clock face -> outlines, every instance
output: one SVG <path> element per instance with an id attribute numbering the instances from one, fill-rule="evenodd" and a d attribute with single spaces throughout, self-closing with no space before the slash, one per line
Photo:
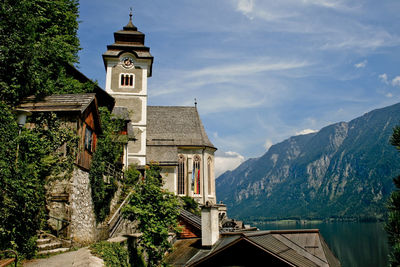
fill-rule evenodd
<path id="1" fill-rule="evenodd" d="M 133 67 L 133 59 L 130 57 L 124 57 L 122 60 L 122 62 L 124 66 L 124 67 L 129 68 Z"/>

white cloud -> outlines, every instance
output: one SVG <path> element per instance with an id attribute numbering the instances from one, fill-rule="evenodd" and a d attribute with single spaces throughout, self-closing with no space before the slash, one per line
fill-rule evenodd
<path id="1" fill-rule="evenodd" d="M 384 74 L 379 75 L 379 78 L 383 83 L 388 84 L 389 84 L 388 79 L 388 77 L 386 73 L 382 73 Z"/>
<path id="2" fill-rule="evenodd" d="M 400 88 L 400 76 L 396 76 L 391 82 L 392 86 L 399 86 Z"/>
<path id="3" fill-rule="evenodd" d="M 302 130 L 298 132 L 296 132 L 296 135 L 304 135 L 317 132 L 317 130 L 309 129 L 305 129 L 303 130 Z"/>
<path id="4" fill-rule="evenodd" d="M 336 8 L 343 7 L 341 1 L 331 0 L 303 0 L 301 1 L 305 4 L 309 4 L 323 7 L 330 8 Z"/>
<path id="5" fill-rule="evenodd" d="M 254 4 L 253 0 L 239 0 L 237 4 L 237 10 L 245 14 L 247 14 L 253 11 L 253 8 Z"/>
<path id="6" fill-rule="evenodd" d="M 265 149 L 268 151 L 269 149 L 273 144 L 271 140 L 267 139 L 264 144 Z"/>
<path id="7" fill-rule="evenodd" d="M 243 62 L 240 64 L 235 63 L 231 64 L 221 65 L 208 67 L 190 72 L 187 74 L 187 78 L 202 77 L 207 77 L 208 80 L 211 77 L 219 77 L 219 76 L 227 78 L 232 77 L 242 76 L 246 76 L 257 73 L 261 72 L 274 71 L 280 71 L 284 70 L 295 69 L 309 66 L 310 63 L 303 61 L 286 61 L 276 62 L 272 59 L 268 58 L 264 58 L 251 62 Z"/>
<path id="8" fill-rule="evenodd" d="M 354 67 L 357 68 L 362 68 L 366 67 L 367 63 L 367 60 L 364 60 L 364 61 L 354 64 Z"/>
<path id="9" fill-rule="evenodd" d="M 237 167 L 242 163 L 243 163 L 245 159 L 243 156 L 236 152 L 230 151 L 226 152 L 218 151 L 217 152 L 215 156 L 215 177 L 219 176 L 228 170 L 233 170 Z"/>

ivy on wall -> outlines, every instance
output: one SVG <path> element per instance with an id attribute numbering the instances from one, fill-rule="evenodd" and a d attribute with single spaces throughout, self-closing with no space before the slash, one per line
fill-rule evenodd
<path id="1" fill-rule="evenodd" d="M 114 177 L 110 177 L 110 183 L 105 183 L 103 177 L 106 171 L 107 163 L 115 165 L 119 162 L 123 152 L 123 143 L 127 141 L 127 136 L 125 140 L 118 135 L 119 132 L 123 130 L 125 121 L 119 119 L 113 118 L 110 112 L 105 107 L 99 108 L 102 128 L 102 133 L 98 136 L 95 153 L 94 152 L 90 169 L 89 175 L 92 193 L 92 198 L 94 206 L 94 210 L 97 222 L 103 222 L 110 212 L 110 204 L 113 197 L 118 188 L 118 182 Z"/>
<path id="2" fill-rule="evenodd" d="M 46 177 L 52 176 L 67 175 L 72 171 L 73 163 L 75 158 L 74 154 L 78 139 L 75 133 L 61 124 L 54 113 L 36 114 L 29 119 L 35 126 L 30 129 L 23 128 L 20 133 L 14 116 L 5 105 L 0 105 L 0 223 L 0 250 L 11 248 L 18 251 L 27 257 L 34 256 L 36 245 L 35 241 L 37 230 L 43 226 L 45 219 L 45 189 Z M 62 146 L 66 151 L 60 149 Z"/>

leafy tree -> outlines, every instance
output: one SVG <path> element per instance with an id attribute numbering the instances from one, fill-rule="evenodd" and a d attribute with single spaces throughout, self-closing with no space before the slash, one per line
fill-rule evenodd
<path id="1" fill-rule="evenodd" d="M 390 260 L 391 266 L 400 266 L 400 176 L 393 179 L 395 185 L 395 189 L 391 194 L 388 200 L 388 208 L 389 212 L 388 216 L 388 220 L 385 228 L 388 234 L 389 243 L 391 247 Z M 392 145 L 396 147 L 396 149 L 400 151 L 400 126 L 396 126 L 393 130 L 393 134 L 390 140 Z"/>
<path id="2" fill-rule="evenodd" d="M 66 64 L 74 64 L 78 62 L 79 41 L 77 36 L 78 24 L 78 0 L 72 0 L 2 0 L 0 6 L 0 99 L 10 104 L 18 103 L 22 98 L 33 94 L 41 96 L 57 93 L 65 93 L 82 92 L 89 89 L 85 86 L 67 75 Z"/>
<path id="3" fill-rule="evenodd" d="M 68 160 L 59 162 L 54 153 L 63 142 L 73 143 L 76 136 L 61 126 L 53 114 L 43 115 L 32 118 L 37 127 L 30 129 L 23 129 L 20 136 L 15 116 L 12 112 L 15 106 L 25 97 L 31 95 L 43 96 L 54 94 L 85 92 L 92 91 L 94 87 L 92 82 L 83 84 L 71 77 L 67 71 L 70 65 L 78 62 L 79 41 L 77 36 L 78 22 L 78 0 L 1 0 L 0 5 L 0 186 L 0 249 L 13 248 L 28 256 L 32 256 L 35 248 L 35 235 L 43 220 L 45 200 L 44 186 L 46 176 L 55 170 L 66 170 L 74 165 Z"/>
<path id="4" fill-rule="evenodd" d="M 149 266 L 156 266 L 161 264 L 164 255 L 172 247 L 168 239 L 169 233 L 173 231 L 178 231 L 178 222 L 177 218 L 179 214 L 179 199 L 173 194 L 167 191 L 162 188 L 162 178 L 160 174 L 160 167 L 156 165 L 151 165 L 146 170 L 146 177 L 134 186 L 132 195 L 128 203 L 123 210 L 123 215 L 128 219 L 132 221 L 138 221 L 138 229 L 143 235 L 140 240 L 140 244 L 145 250 L 148 256 L 147 260 Z"/>
<path id="5" fill-rule="evenodd" d="M 115 164 L 120 161 L 123 150 L 122 142 L 127 141 L 118 134 L 123 129 L 124 121 L 116 118 L 112 118 L 111 113 L 104 107 L 99 108 L 102 127 L 102 133 L 98 138 L 89 173 L 92 192 L 92 198 L 97 222 L 102 222 L 106 218 L 110 211 L 110 203 L 118 187 L 117 181 L 115 177 L 111 177 L 110 184 L 106 184 L 103 179 L 103 176 L 106 171 L 106 164 Z"/>

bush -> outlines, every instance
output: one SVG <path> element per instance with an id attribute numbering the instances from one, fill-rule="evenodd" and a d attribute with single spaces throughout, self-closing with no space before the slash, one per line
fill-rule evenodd
<path id="1" fill-rule="evenodd" d="M 106 241 L 102 241 L 91 245 L 90 248 L 93 254 L 103 259 L 105 263 L 105 266 L 114 267 L 124 267 L 128 267 L 129 266 L 128 261 L 128 250 L 122 245 L 118 243 L 111 243 Z"/>

